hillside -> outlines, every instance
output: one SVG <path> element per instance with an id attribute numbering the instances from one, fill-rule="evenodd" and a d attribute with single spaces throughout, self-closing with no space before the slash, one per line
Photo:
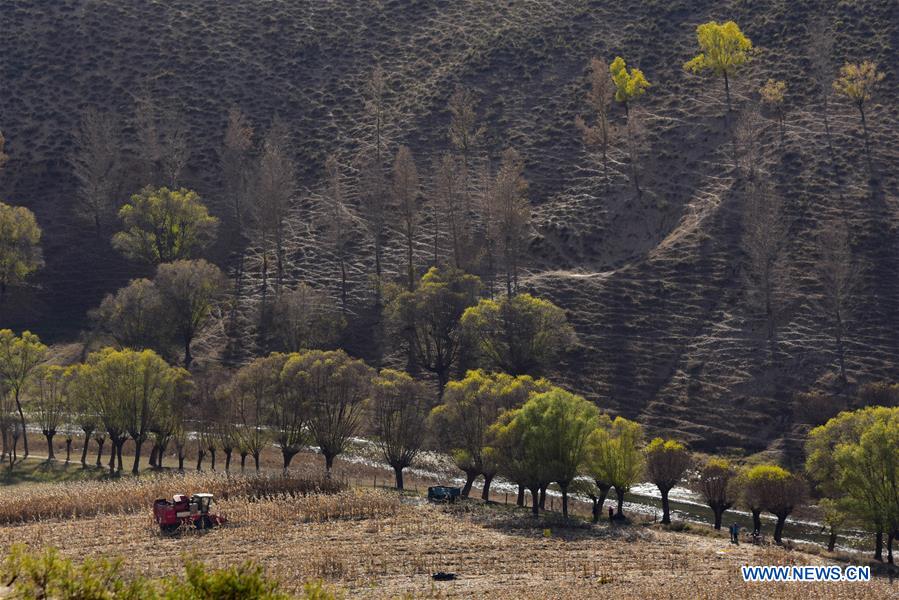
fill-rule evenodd
<path id="1" fill-rule="evenodd" d="M 183 184 L 196 190 L 225 218 L 217 156 L 230 105 L 240 106 L 260 132 L 277 116 L 290 126 L 300 181 L 288 228 L 287 278 L 337 291 L 335 261 L 322 243 L 325 220 L 318 200 L 325 156 L 333 152 L 350 171 L 361 138 L 364 84 L 376 63 L 389 75 L 389 141 L 410 145 L 425 180 L 433 159 L 446 150 L 447 100 L 459 83 L 475 91 L 486 133 L 483 151 L 494 160 L 511 144 L 525 159 L 534 222 L 524 286 L 566 308 L 581 343 L 549 376 L 617 413 L 639 418 L 652 429 L 675 432 L 700 448 L 794 451 L 801 428 L 790 407 L 794 393 L 814 388 L 840 392 L 831 326 L 821 306 L 821 288 L 814 275 L 820 229 L 832 221 L 847 222 L 860 281 L 846 325 L 846 365 L 850 383 L 899 379 L 899 197 L 897 193 L 899 12 L 891 1 L 528 1 L 220 2 L 213 0 L 125 3 L 108 0 L 11 0 L 0 5 L 0 123 L 11 159 L 0 177 L 0 199 L 32 208 L 44 230 L 45 269 L 34 279 L 35 287 L 12 298 L 11 326 L 32 329 L 51 342 L 72 341 L 90 326 L 86 314 L 107 293 L 148 272 L 119 257 L 89 224 L 74 218 L 74 182 L 66 160 L 81 111 L 91 105 L 131 115 L 135 95 L 144 90 L 178 105 L 188 126 L 191 152 Z M 733 121 L 769 77 L 787 81 L 784 144 L 772 123 L 765 130 L 763 153 L 772 184 L 783 199 L 790 234 L 785 253 L 795 293 L 778 322 L 777 354 L 770 356 L 764 325 L 747 305 L 744 282 L 745 256 L 741 241 L 745 202 L 739 171 L 734 168 Z M 639 161 L 641 195 L 634 194 L 624 140 L 619 136 L 611 151 L 613 182 L 604 186 L 598 160 L 585 150 L 574 117 L 585 112 L 586 68 L 590 57 L 620 54 L 642 69 L 653 85 L 639 104 L 647 130 Z M 686 74 L 681 65 L 696 53 L 695 26 L 713 20 L 735 20 L 758 49 L 753 60 L 731 84 L 735 113 L 727 120 L 721 81 Z M 869 177 L 857 110 L 831 95 L 825 110 L 819 86 L 809 77 L 823 37 L 829 41 L 833 74 L 844 61 L 876 60 L 886 76 L 868 110 L 873 172 Z M 249 324 L 256 306 L 259 252 L 252 240 L 237 239 L 226 220 L 211 258 L 233 271 L 244 264 L 240 317 Z M 350 275 L 355 315 L 349 349 L 372 359 L 369 241 L 360 228 Z M 401 274 L 400 244 L 394 235 L 388 247 L 387 271 Z M 204 352 L 217 357 L 217 339 L 211 334 Z M 422 238 L 418 257 L 425 268 L 428 242 Z M 620 130 L 624 112 L 617 106 L 611 120 Z M 824 36 L 810 33 L 815 23 L 824 26 Z M 357 190 L 348 176 L 351 202 Z"/>

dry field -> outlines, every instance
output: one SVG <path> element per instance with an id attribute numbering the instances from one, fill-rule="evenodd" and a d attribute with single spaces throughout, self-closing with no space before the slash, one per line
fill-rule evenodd
<path id="1" fill-rule="evenodd" d="M 854 598 L 891 597 L 898 589 L 885 579 L 860 584 L 745 584 L 738 577 L 741 564 L 820 564 L 824 558 L 773 548 L 734 547 L 722 539 L 629 527 L 559 528 L 532 524 L 528 517 L 515 515 L 503 508 L 484 508 L 480 506 L 435 507 L 411 497 L 402 502 L 394 493 L 356 489 L 329 496 L 318 495 L 263 500 L 229 499 L 218 506 L 233 522 L 225 528 L 202 533 L 190 531 L 175 537 L 160 536 L 147 510 L 74 518 L 53 518 L 0 527 L 0 546 L 22 542 L 34 547 L 55 545 L 67 557 L 112 555 L 123 556 L 127 570 L 153 577 L 180 572 L 182 556 L 190 556 L 217 567 L 235 564 L 251 558 L 263 564 L 268 574 L 281 580 L 287 590 L 297 590 L 305 580 L 320 578 L 354 598 L 416 597 L 564 598 L 593 597 L 600 593 L 619 598 Z M 59 490 L 56 484 L 24 486 L 0 491 L 0 502 L 16 501 L 20 495 L 53 497 Z M 440 570 L 457 573 L 457 581 L 435 583 L 429 575 Z M 126 497 L 129 491 L 120 485 L 119 493 Z"/>

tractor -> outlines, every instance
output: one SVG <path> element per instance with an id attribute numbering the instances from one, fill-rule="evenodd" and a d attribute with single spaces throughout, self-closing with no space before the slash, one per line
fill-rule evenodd
<path id="1" fill-rule="evenodd" d="M 181 526 L 194 527 L 198 529 L 206 529 L 225 524 L 227 520 L 224 516 L 214 513 L 212 509 L 213 501 L 213 494 L 207 493 L 196 493 L 189 497 L 183 493 L 174 495 L 171 502 L 164 499 L 157 499 L 153 505 L 154 518 L 163 533 L 171 533 L 177 531 Z"/>

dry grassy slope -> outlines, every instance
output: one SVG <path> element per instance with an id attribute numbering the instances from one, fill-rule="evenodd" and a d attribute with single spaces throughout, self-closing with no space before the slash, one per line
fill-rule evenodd
<path id="1" fill-rule="evenodd" d="M 228 105 L 239 104 L 261 125 L 277 114 L 292 124 L 304 192 L 290 221 L 289 277 L 333 286 L 335 269 L 322 243 L 316 181 L 326 152 L 336 151 L 349 162 L 360 133 L 361 83 L 376 61 L 392 74 L 392 140 L 411 144 L 423 171 L 445 146 L 446 99 L 458 81 L 480 91 L 491 153 L 512 142 L 526 155 L 537 234 L 530 252 L 528 286 L 568 308 L 583 345 L 554 375 L 608 407 L 711 447 L 790 448 L 795 440 L 787 402 L 794 391 L 821 384 L 834 369 L 834 357 L 810 276 L 816 227 L 826 218 L 849 216 L 864 278 L 864 294 L 850 324 L 848 367 L 857 380 L 896 378 L 899 345 L 896 242 L 897 72 L 899 17 L 891 0 L 848 2 L 543 1 L 479 2 L 218 2 L 214 0 L 132 3 L 72 0 L 49 4 L 23 0 L 0 6 L 5 35 L 0 38 L 0 120 L 13 158 L 1 187 L 6 198 L 32 206 L 45 228 L 47 261 L 37 299 L 18 312 L 17 322 L 57 338 L 71 336 L 100 297 L 139 271 L 117 259 L 71 219 L 71 182 L 62 163 L 78 107 L 94 103 L 129 113 L 132 93 L 142 84 L 183 103 L 195 146 L 187 182 L 214 201 L 216 188 L 215 154 Z M 769 75 L 789 81 L 787 146 L 781 152 L 771 131 L 767 155 L 791 216 L 790 260 L 803 294 L 782 324 L 780 357 L 768 366 L 760 327 L 746 310 L 741 291 L 739 235 L 742 203 L 733 170 L 720 81 L 702 82 L 679 68 L 693 50 L 695 24 L 731 18 L 738 21 L 761 52 L 734 84 L 735 103 L 740 107 Z M 596 162 L 584 153 L 572 121 L 582 108 L 584 65 L 593 53 L 609 57 L 618 52 L 643 69 L 654 85 L 642 105 L 649 128 L 641 164 L 643 197 L 635 200 L 629 184 L 623 144 L 613 151 L 615 182 L 604 190 Z M 871 114 L 878 179 L 870 186 L 865 175 L 857 117 L 850 105 L 830 104 L 840 181 L 834 181 L 826 149 L 821 101 L 803 74 L 809 67 L 807 19 L 820 16 L 829 22 L 836 60 L 871 58 L 885 66 L 888 76 Z M 257 251 L 249 248 L 242 315 L 249 322 L 255 304 Z M 350 270 L 359 300 L 365 295 L 365 260 Z"/>

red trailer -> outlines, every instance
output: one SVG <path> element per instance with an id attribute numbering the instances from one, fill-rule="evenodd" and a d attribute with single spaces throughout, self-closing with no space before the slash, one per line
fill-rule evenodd
<path id="1" fill-rule="evenodd" d="M 154 518 L 163 532 L 173 532 L 183 525 L 190 526 L 200 529 L 205 529 L 225 524 L 227 518 L 212 511 L 213 495 L 209 493 L 196 493 L 189 497 L 183 494 L 175 494 L 171 502 L 164 499 L 157 499 L 154 503 L 153 508 Z"/>

